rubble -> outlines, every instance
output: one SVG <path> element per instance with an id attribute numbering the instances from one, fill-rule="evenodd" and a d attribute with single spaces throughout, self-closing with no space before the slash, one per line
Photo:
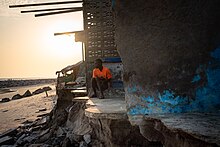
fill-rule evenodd
<path id="1" fill-rule="evenodd" d="M 46 108 L 42 108 L 41 110 L 40 108 L 38 112 L 46 111 L 47 109 Z"/>
<path id="2" fill-rule="evenodd" d="M 101 108 L 100 104 L 90 105 L 86 105 L 88 99 L 82 97 L 80 98 L 76 98 L 71 101 L 63 100 L 59 98 L 57 103 L 55 107 L 51 113 L 43 114 L 43 116 L 35 121 L 31 121 L 27 120 L 19 127 L 8 131 L 4 133 L 0 136 L 0 140 L 2 140 L 2 145 L 29 146 L 35 147 L 42 146 L 48 147 L 57 146 L 66 147 L 71 146 L 80 147 L 78 146 L 84 147 L 93 146 L 91 147 L 102 146 L 153 146 L 162 147 L 163 139 L 160 143 L 161 138 L 156 140 L 154 137 L 157 136 L 157 133 L 151 133 L 156 131 L 154 126 L 155 124 L 158 130 L 166 130 L 167 134 L 165 133 L 166 139 L 170 139 L 169 134 L 174 137 L 183 141 L 177 144 L 181 146 L 185 141 L 192 145 L 193 142 L 202 142 L 197 139 L 185 133 L 172 131 L 171 129 L 166 128 L 163 123 L 154 124 L 151 119 L 146 121 L 142 127 L 138 126 L 132 126 L 129 121 L 126 117 L 108 117 L 100 115 L 94 115 L 94 117 L 90 117 L 86 116 L 85 112 L 87 107 L 97 107 Z M 215 144 L 208 144 L 206 141 L 201 143 L 205 145 L 215 146 Z M 152 136 L 153 141 L 157 142 L 150 142 Z M 176 141 L 170 141 L 171 143 Z M 146 136 L 150 134 L 150 136 Z"/>
<path id="3" fill-rule="evenodd" d="M 39 94 L 44 92 L 45 91 L 41 88 L 40 88 L 36 90 L 32 93 L 34 95 Z"/>
<path id="4" fill-rule="evenodd" d="M 32 93 L 31 94 L 30 90 L 26 90 L 26 91 L 23 95 L 19 94 L 15 94 L 11 99 L 9 98 L 2 98 L 0 101 L 0 103 L 3 103 L 8 102 L 12 100 L 15 100 L 23 98 L 32 96 L 33 95 L 39 94 L 45 92 L 47 97 L 48 97 L 48 95 L 47 91 L 53 90 L 52 89 L 52 88 L 48 86 L 45 87 L 41 88 L 40 88 L 36 90 Z M 47 111 L 43 109 L 41 110 L 39 111 Z"/>
<path id="5" fill-rule="evenodd" d="M 21 99 L 23 97 L 19 94 L 17 94 L 13 96 L 12 99 L 12 100 Z"/>
<path id="6" fill-rule="evenodd" d="M 0 102 L 9 102 L 11 100 L 8 98 L 3 98 Z"/>
<path id="7" fill-rule="evenodd" d="M 81 141 L 79 147 L 88 147 L 87 143 L 85 141 Z"/>
<path id="8" fill-rule="evenodd" d="M 91 141 L 91 135 L 90 134 L 87 134 L 83 135 L 84 142 L 85 141 L 88 145 Z"/>
<path id="9" fill-rule="evenodd" d="M 41 114 L 36 117 L 41 117 L 46 116 L 50 113 L 44 113 L 46 114 Z"/>
<path id="10" fill-rule="evenodd" d="M 0 138 L 7 136 L 13 136 L 18 133 L 17 130 L 17 128 L 12 128 L 14 129 L 10 129 L 0 135 Z"/>
<path id="11" fill-rule="evenodd" d="M 24 139 L 26 136 L 26 134 L 22 134 L 24 135 L 20 136 L 16 142 L 17 145 L 24 145 Z"/>
<path id="12" fill-rule="evenodd" d="M 46 87 L 41 88 L 45 91 L 49 91 L 53 89 L 52 88 L 48 86 Z"/>
<path id="13" fill-rule="evenodd" d="M 36 122 L 35 125 L 36 126 L 43 125 L 47 122 L 49 121 L 49 116 L 45 116 L 43 117 Z"/>
<path id="14" fill-rule="evenodd" d="M 14 142 L 13 138 L 9 136 L 5 136 L 5 137 L 0 138 L 0 145 L 9 145 L 14 143 Z"/>
<path id="15" fill-rule="evenodd" d="M 32 96 L 31 92 L 28 90 L 21 96 L 23 97 L 27 97 Z"/>
<path id="16" fill-rule="evenodd" d="M 1 145 L 28 146 L 58 146 L 65 147 L 69 146 L 82 147 L 92 146 L 90 147 L 103 146 L 155 146 L 160 147 L 164 145 L 177 144 L 180 146 L 186 143 L 191 145 L 198 143 L 210 146 L 214 146 L 217 144 L 210 144 L 207 142 L 202 141 L 191 135 L 178 131 L 173 130 L 163 123 L 155 120 L 152 123 L 152 116 L 149 118 L 146 117 L 146 121 L 144 125 L 140 126 L 132 126 L 126 114 L 125 102 L 119 98 L 99 100 L 101 99 L 90 99 L 87 97 L 73 97 L 73 95 L 61 91 L 54 109 L 49 113 L 40 114 L 38 119 L 34 121 L 27 120 L 22 123 L 19 127 L 4 133 L 0 136 L 0 140 L 3 140 Z M 47 109 L 41 106 L 36 113 L 46 111 Z M 168 136 L 171 136 L 180 142 L 170 141 L 166 140 L 171 140 Z M 164 129 L 166 133 L 161 133 Z"/>

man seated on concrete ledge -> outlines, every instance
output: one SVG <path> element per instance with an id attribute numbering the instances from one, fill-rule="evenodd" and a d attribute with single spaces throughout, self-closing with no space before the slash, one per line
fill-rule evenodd
<path id="1" fill-rule="evenodd" d="M 102 66 L 102 60 L 100 59 L 96 59 L 95 62 L 95 69 L 93 69 L 92 83 L 92 87 L 94 94 L 90 97 L 97 97 L 97 90 L 101 91 L 100 92 L 100 94 L 99 98 L 102 99 L 104 98 L 103 91 L 109 88 L 110 88 L 111 84 L 112 75 L 110 71 L 107 67 Z"/>

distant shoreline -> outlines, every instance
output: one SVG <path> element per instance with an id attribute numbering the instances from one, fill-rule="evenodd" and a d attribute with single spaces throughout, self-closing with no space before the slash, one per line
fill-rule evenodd
<path id="1" fill-rule="evenodd" d="M 0 78 L 0 81 L 4 81 L 17 80 L 38 80 L 51 79 L 55 79 L 57 78 L 53 78 L 47 77 L 49 78 L 39 77 L 29 77 L 27 78 Z"/>
<path id="2" fill-rule="evenodd" d="M 56 79 L 54 78 L 50 78 L 52 79 L 12 79 L 0 80 L 0 88 L 8 88 L 13 87 L 24 86 L 35 85 L 40 84 L 44 84 L 55 83 L 56 81 Z"/>

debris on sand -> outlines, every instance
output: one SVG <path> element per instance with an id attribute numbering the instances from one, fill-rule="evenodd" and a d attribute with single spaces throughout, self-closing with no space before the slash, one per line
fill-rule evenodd
<path id="1" fill-rule="evenodd" d="M 32 92 L 31 94 L 30 90 L 28 90 L 21 96 L 23 97 L 27 97 L 32 96 Z"/>
<path id="2" fill-rule="evenodd" d="M 17 94 L 13 96 L 12 99 L 12 100 L 21 99 L 23 97 L 19 94 Z"/>
<path id="3" fill-rule="evenodd" d="M 11 100 L 9 98 L 4 98 L 0 101 L 1 103 L 8 102 Z"/>

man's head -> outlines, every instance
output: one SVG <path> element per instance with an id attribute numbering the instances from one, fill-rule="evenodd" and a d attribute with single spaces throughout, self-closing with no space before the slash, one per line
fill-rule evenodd
<path id="1" fill-rule="evenodd" d="M 102 67 L 102 60 L 100 59 L 96 59 L 95 62 L 95 67 L 98 68 Z"/>

